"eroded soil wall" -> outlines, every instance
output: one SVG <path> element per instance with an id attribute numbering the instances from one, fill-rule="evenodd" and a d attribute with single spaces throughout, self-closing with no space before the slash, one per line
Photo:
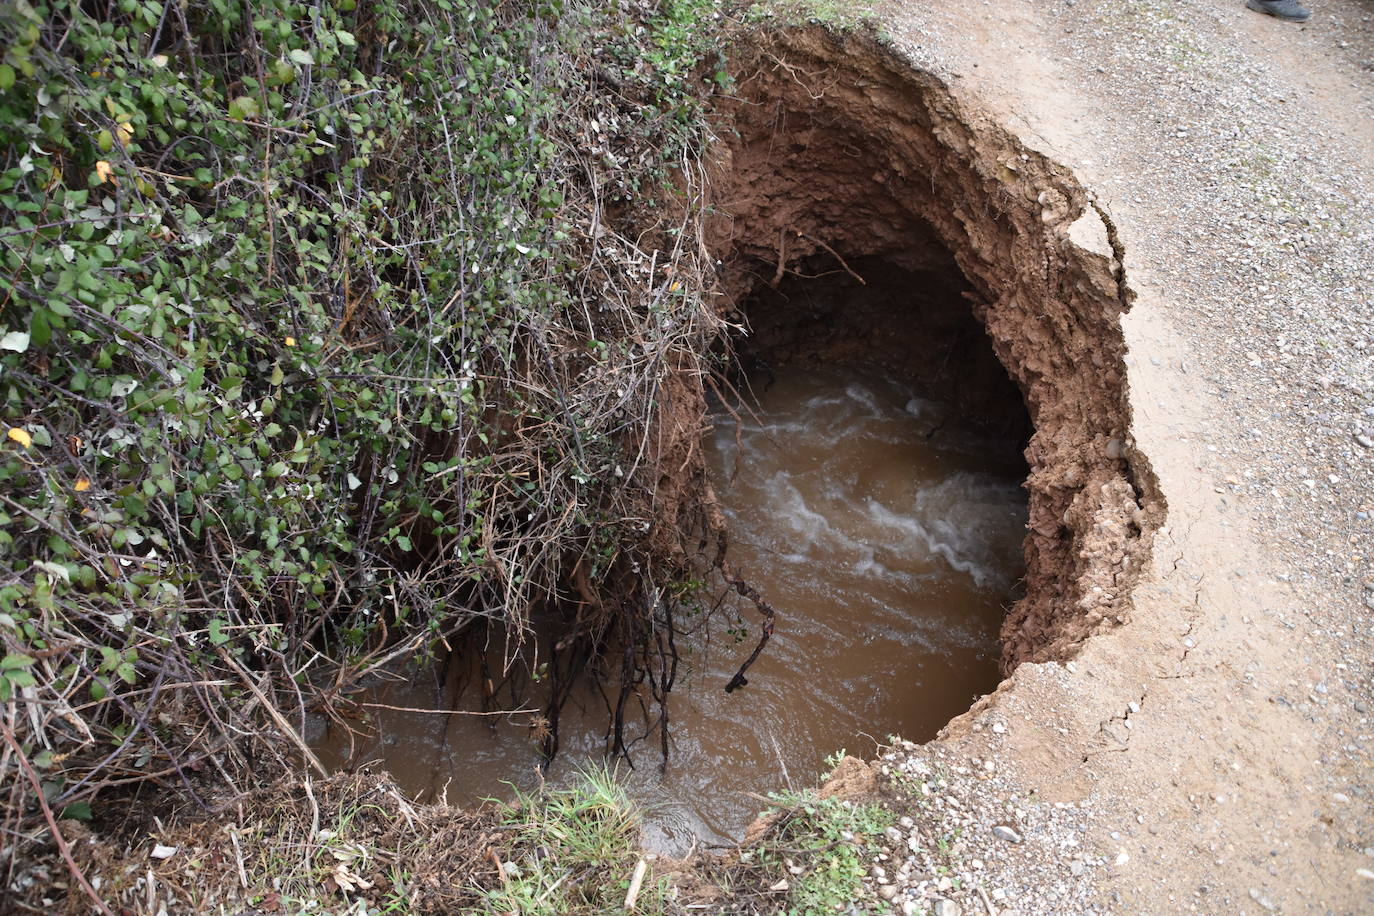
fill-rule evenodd
<path id="1" fill-rule="evenodd" d="M 1131 586 L 1148 555 L 1145 534 L 1162 518 L 1163 505 L 1147 462 L 1131 442 L 1120 316 L 1130 303 L 1115 245 L 1096 254 L 1070 240 L 1070 225 L 1099 220 L 1088 195 L 1066 169 L 1027 149 L 988 118 L 953 99 L 945 85 L 870 37 L 804 29 L 764 35 L 735 53 L 737 93 L 719 112 L 722 147 L 712 183 L 715 211 L 706 240 L 720 263 L 725 312 L 756 331 L 743 345 L 770 359 L 873 360 L 960 397 L 960 409 L 994 423 L 1014 423 L 1019 409 L 974 346 L 959 347 L 960 319 L 949 310 L 957 302 L 976 320 L 1034 424 L 1024 453 L 1030 469 L 1025 595 L 1010 611 L 1002 631 L 1004 671 L 1022 662 L 1062 659 L 1097 628 L 1124 621 Z M 820 316 L 786 288 L 796 282 L 831 284 L 841 305 Z M 867 294 L 847 308 L 844 295 L 862 287 Z M 1097 235 L 1115 234 L 1098 222 Z"/>

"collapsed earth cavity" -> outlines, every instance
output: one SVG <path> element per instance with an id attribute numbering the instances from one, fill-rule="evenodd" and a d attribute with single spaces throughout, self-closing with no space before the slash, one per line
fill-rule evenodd
<path id="1" fill-rule="evenodd" d="M 750 46 L 737 60 L 737 90 L 722 114 L 724 145 L 713 184 L 715 211 L 707 242 L 720 260 L 722 286 L 737 323 L 752 330 L 740 345 L 746 361 L 863 363 L 942 395 L 962 417 L 1010 436 L 1026 435 L 1028 519 L 1023 593 L 1001 626 L 1001 668 L 1008 674 L 1021 662 L 1064 660 L 1094 631 L 1126 621 L 1131 588 L 1148 556 L 1148 534 L 1165 511 L 1153 474 L 1131 438 L 1120 316 L 1131 300 L 1114 226 L 1068 170 L 1024 146 L 990 118 L 956 98 L 937 77 L 914 68 L 896 51 L 867 36 L 810 28 L 773 33 Z"/>
<path id="2" fill-rule="evenodd" d="M 1031 150 L 895 51 L 867 37 L 806 28 L 755 37 L 732 57 L 737 91 L 717 111 L 721 141 L 707 184 L 712 211 L 701 242 L 718 263 L 719 313 L 735 326 L 736 388 L 685 371 L 665 383 L 645 454 L 659 472 L 651 534 L 692 526 L 702 504 L 731 539 L 730 566 L 777 606 L 779 630 L 740 691 L 720 689 L 758 636 L 758 618 L 747 601 L 710 616 L 723 587 L 687 588 L 672 634 L 684 671 L 666 700 L 648 686 L 587 677 L 557 699 L 561 752 L 541 775 L 539 711 L 553 703 L 536 677 L 509 675 L 501 638 L 472 639 L 441 666 L 409 671 L 372 695 L 389 706 L 504 714 L 473 716 L 378 710 L 379 727 L 357 741 L 336 727 L 319 744 L 338 766 L 379 759 L 419 796 L 465 801 L 567 775 L 623 744 L 632 754 L 631 792 L 649 805 L 651 844 L 680 852 L 695 839 L 737 836 L 762 791 L 812 782 L 824 756 L 862 736 L 899 732 L 925 740 L 1021 663 L 1065 660 L 1095 631 L 1127 621 L 1132 587 L 1148 555 L 1148 536 L 1165 512 L 1152 472 L 1131 438 L 1119 317 L 1131 302 L 1114 228 L 1068 171 Z M 607 715 L 626 690 L 644 711 L 642 724 L 608 732 Z M 869 667 L 817 676 L 820 659 L 865 656 Z M 810 499 L 792 479 L 809 452 L 820 465 Z M 809 596 L 784 593 L 803 571 L 815 587 Z M 744 503 L 735 488 L 752 473 L 762 481 Z M 707 389 L 723 392 L 712 432 Z M 866 533 L 840 532 L 846 516 L 861 517 Z M 813 733 L 817 709 L 841 725 Z M 867 468 L 859 453 L 897 449 Z M 918 723 L 899 711 L 914 706 L 934 713 Z M 933 612 L 912 608 L 935 595 Z"/>

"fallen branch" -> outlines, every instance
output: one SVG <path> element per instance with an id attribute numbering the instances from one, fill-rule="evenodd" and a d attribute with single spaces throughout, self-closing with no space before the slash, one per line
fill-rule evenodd
<path id="1" fill-rule="evenodd" d="M 624 903 L 624 909 L 630 913 L 635 909 L 647 870 L 647 860 L 641 857 L 638 861 L 632 875 L 627 894 Z"/>

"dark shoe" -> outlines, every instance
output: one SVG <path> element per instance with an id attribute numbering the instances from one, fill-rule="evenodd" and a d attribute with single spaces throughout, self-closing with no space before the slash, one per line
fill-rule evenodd
<path id="1" fill-rule="evenodd" d="M 1250 9 L 1290 22 L 1305 22 L 1310 16 L 1310 12 L 1295 0 L 1246 0 L 1246 6 Z"/>

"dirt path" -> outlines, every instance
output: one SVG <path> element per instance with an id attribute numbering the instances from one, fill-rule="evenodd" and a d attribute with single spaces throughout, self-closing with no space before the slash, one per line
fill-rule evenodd
<path id="1" fill-rule="evenodd" d="M 1371 637 L 1374 462 L 1374 422 L 1374 5 L 1364 0 L 1317 0 L 1310 26 L 1295 27 L 1249 12 L 1239 0 L 1071 0 L 972 4 L 939 0 L 892 7 L 883 17 L 901 46 L 916 60 L 992 110 L 1028 144 L 1071 166 L 1107 205 L 1121 228 L 1137 304 L 1127 320 L 1135 435 L 1159 474 L 1171 511 L 1129 625 L 1093 640 L 1071 667 L 1025 665 L 985 707 L 952 725 L 945 743 L 912 755 L 941 761 L 954 772 L 996 772 L 970 818 L 970 844 L 997 822 L 997 808 L 1026 802 L 1072 803 L 1072 825 L 1044 832 L 1044 842 L 992 845 L 979 881 L 999 894 L 983 902 L 1005 912 L 1369 912 L 1374 910 L 1374 787 L 1371 777 Z M 1043 897 L 1029 887 L 1063 884 Z"/>

